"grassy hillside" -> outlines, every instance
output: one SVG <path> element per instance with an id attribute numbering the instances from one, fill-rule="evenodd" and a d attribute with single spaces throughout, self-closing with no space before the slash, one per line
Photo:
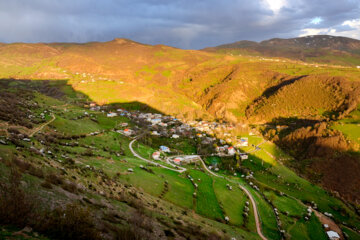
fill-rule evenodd
<path id="1" fill-rule="evenodd" d="M 360 169 L 359 160 L 358 108 L 360 99 L 360 70 L 356 68 L 356 59 L 346 66 L 335 65 L 355 56 L 357 47 L 356 42 L 340 39 L 303 38 L 299 44 L 294 39 L 286 41 L 274 40 L 264 43 L 270 57 L 259 57 L 253 48 L 259 45 L 249 42 L 241 43 L 241 48 L 230 54 L 203 51 L 183 50 L 161 45 L 151 46 L 124 39 L 116 39 L 110 42 L 33 44 L 0 44 L 0 77 L 9 80 L 0 82 L 1 89 L 8 89 L 0 93 L 1 112 L 0 134 L 11 139 L 11 146 L 2 146 L 3 157 L 9 155 L 28 156 L 15 148 L 16 144 L 30 148 L 30 143 L 12 137 L 8 130 L 14 126 L 22 134 L 31 135 L 34 130 L 57 116 L 45 129 L 48 136 L 37 135 L 34 147 L 38 150 L 47 149 L 42 142 L 60 138 L 48 146 L 51 152 L 66 152 L 76 164 L 103 169 L 110 178 L 118 177 L 124 185 L 130 184 L 151 198 L 160 199 L 181 209 L 185 208 L 200 218 L 208 219 L 211 224 L 220 224 L 221 234 L 232 233 L 232 226 L 239 230 L 234 235 L 256 237 L 252 215 L 247 219 L 237 215 L 243 205 L 232 209 L 224 205 L 236 201 L 229 197 L 224 184 L 196 169 L 194 174 L 203 180 L 196 190 L 186 176 L 167 172 L 147 165 L 154 173 L 140 169 L 141 161 L 132 157 L 128 148 L 129 140 L 112 131 L 124 118 L 109 119 L 101 112 L 89 112 L 93 117 L 84 117 L 84 106 L 92 102 L 115 109 L 119 107 L 148 112 L 160 112 L 183 119 L 205 119 L 231 122 L 247 132 L 250 128 L 262 133 L 265 138 L 277 144 L 280 148 L 265 145 L 259 150 L 255 150 L 252 157 L 258 161 L 277 166 L 273 171 L 284 171 L 277 163 L 281 162 L 303 176 L 355 205 L 345 206 L 337 202 L 335 207 L 329 209 L 327 200 L 322 203 L 323 211 L 333 211 L 339 219 L 351 222 L 352 226 L 357 226 L 355 213 L 360 196 L 356 172 Z M 178 141 L 151 137 L 151 142 L 142 142 L 134 148 L 144 157 L 163 144 L 169 145 L 180 153 L 190 154 L 198 150 L 196 140 L 182 139 Z M 271 192 L 280 187 L 284 192 L 288 187 L 273 185 L 274 176 L 257 174 L 265 190 L 264 195 L 258 196 L 257 201 L 264 206 L 262 214 L 271 216 L 271 207 L 263 196 L 275 199 L 271 203 L 293 211 Z M 308 232 L 314 231 L 305 223 L 295 220 L 299 216 L 297 212 L 291 220 L 284 220 L 286 231 L 299 234 L 298 228 Z M 287 48 L 298 49 L 305 53 L 303 61 L 291 60 L 291 54 L 285 58 L 275 58 L 272 51 L 287 51 Z M 275 219 L 263 223 L 265 234 L 275 239 L 280 236 Z M 99 177 L 85 170 L 73 170 L 90 177 L 80 183 L 86 187 Z M 304 202 L 315 200 L 318 192 L 312 188 L 311 197 L 301 197 L 291 191 L 292 196 Z M 262 172 L 264 168 L 245 162 L 245 168 Z M 66 162 L 59 153 L 53 160 L 60 166 Z M 323 48 L 336 60 L 326 62 Z M 222 223 L 227 215 L 231 216 L 230 221 L 231 227 Z M 220 159 L 220 166 L 227 166 L 230 159 Z M 315 44 L 321 46 L 318 54 L 312 54 Z M 101 132 L 101 136 L 87 136 L 90 132 Z M 128 168 L 136 169 L 133 174 L 126 173 Z M 12 79 L 28 79 L 33 81 L 16 81 Z M 40 115 L 46 108 L 52 111 Z M 70 141 L 67 137 L 77 136 Z M 165 178 L 172 180 L 165 184 Z M 238 200 L 242 205 L 244 197 Z M 194 216 L 183 214 L 190 219 Z M 306 183 L 302 190 L 310 186 Z M 193 192 L 201 194 L 194 197 Z M 250 146 L 244 152 L 254 148 Z M 285 46 L 280 49 L 277 45 Z"/>
<path id="2" fill-rule="evenodd" d="M 325 77 L 339 76 L 344 77 L 344 81 L 359 81 L 360 71 L 353 68 L 307 65 L 286 60 L 278 61 L 268 61 L 248 56 L 227 56 L 199 51 L 183 50 L 160 45 L 150 46 L 123 39 L 116 39 L 109 42 L 95 42 L 83 44 L 63 44 L 59 43 L 49 44 L 5 44 L 0 47 L 0 61 L 2 65 L 0 72 L 0 77 L 7 78 L 11 77 L 26 79 L 65 79 L 74 89 L 87 95 L 94 101 L 100 104 L 140 102 L 166 113 L 186 118 L 222 118 L 232 121 L 246 121 L 246 108 L 270 88 L 284 81 L 310 74 L 315 80 L 319 74 Z M 331 101 L 330 97 L 325 93 L 318 97 L 322 97 L 318 109 L 327 109 L 326 102 Z M 299 112 L 305 112 L 296 105 L 290 105 L 290 115 L 295 115 Z M 280 112 L 275 116 L 267 116 L 268 118 L 284 115 Z M 307 110 L 306 114 L 312 115 L 315 113 Z M 319 92 L 323 92 L 320 85 Z"/>
<path id="3" fill-rule="evenodd" d="M 268 161 L 264 154 L 250 154 L 249 160 L 244 160 L 235 172 L 221 168 L 220 174 L 230 179 L 226 180 L 206 173 L 200 165 L 188 165 L 185 174 L 154 166 L 134 157 L 129 148 L 131 138 L 125 137 L 114 130 L 121 129 L 121 123 L 128 123 L 131 128 L 135 129 L 137 124 L 122 116 L 108 118 L 102 111 L 92 111 L 83 106 L 89 99 L 81 93 L 74 92 L 63 82 L 50 81 L 45 89 L 36 90 L 43 85 L 43 81 L 1 81 L 1 102 L 14 104 L 11 109 L 3 108 L 0 123 L 0 191 L 15 189 L 7 198 L 0 197 L 0 224 L 7 226 L 1 230 L 0 235 L 15 237 L 15 233 L 28 225 L 33 229 L 28 233 L 22 230 L 21 234 L 37 239 L 79 238 L 83 236 L 89 239 L 107 238 L 112 239 L 116 236 L 127 238 L 166 239 L 176 237 L 183 239 L 226 239 L 232 237 L 239 239 L 260 239 L 256 233 L 253 212 L 245 209 L 249 200 L 237 184 L 245 185 L 255 198 L 259 210 L 263 232 L 269 239 L 281 239 L 273 208 L 279 209 L 281 222 L 288 238 L 300 236 L 310 239 L 324 239 L 321 225 L 313 216 L 309 222 L 302 219 L 306 213 L 306 204 L 312 201 L 316 202 L 320 211 L 329 211 L 337 222 L 345 222 L 348 228 L 360 227 L 360 220 L 352 206 L 348 206 L 322 189 L 309 183 L 275 161 Z M 133 148 L 144 157 L 156 150 L 158 145 L 165 143 L 177 152 L 196 151 L 195 143 L 185 138 L 177 140 L 148 135 L 147 139 L 137 141 Z M 285 155 L 279 150 L 272 150 L 273 145 L 267 145 L 263 148 L 272 152 L 276 157 Z M 239 176 L 253 172 L 254 177 L 248 180 Z M 13 194 L 17 194 L 17 204 L 13 206 Z M 252 189 L 250 182 L 259 186 L 259 190 Z M 28 111 L 24 112 L 22 107 L 26 102 Z M 230 220 L 228 224 L 224 219 L 227 215 Z M 17 102 L 11 98 L 16 93 Z M 250 138 L 254 143 L 260 140 Z M 37 225 L 40 218 L 43 225 Z M 64 215 L 68 216 L 65 220 L 60 217 Z M 39 130 L 31 137 L 34 130 Z M 230 183 L 232 190 L 227 189 Z"/>

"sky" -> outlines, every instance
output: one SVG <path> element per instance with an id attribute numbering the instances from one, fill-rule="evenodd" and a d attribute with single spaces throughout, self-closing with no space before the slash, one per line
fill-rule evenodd
<path id="1" fill-rule="evenodd" d="M 0 42 L 72 42 L 109 41 L 115 38 L 126 38 L 143 43 L 152 44 L 163 44 L 186 49 L 198 49 L 243 40 L 259 41 L 277 37 L 286 38 L 320 34 L 343 36 L 360 39 L 360 0 L 0 0 Z"/>

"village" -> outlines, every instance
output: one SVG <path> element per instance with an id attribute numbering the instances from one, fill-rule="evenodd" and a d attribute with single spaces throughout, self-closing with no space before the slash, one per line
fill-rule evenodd
<path id="1" fill-rule="evenodd" d="M 193 197 L 197 197 L 197 190 L 202 184 L 203 178 L 198 178 L 194 170 L 209 174 L 216 178 L 226 180 L 225 191 L 234 193 L 242 187 L 230 177 L 238 178 L 248 185 L 249 189 L 260 196 L 268 204 L 273 214 L 278 231 L 283 237 L 288 233 L 280 216 L 289 215 L 288 211 L 281 210 L 267 194 L 262 187 L 255 169 L 248 168 L 249 172 L 235 171 L 226 172 L 221 165 L 206 162 L 207 158 L 216 157 L 221 162 L 225 159 L 229 159 L 235 163 L 235 159 L 247 160 L 247 164 L 255 165 L 253 155 L 254 151 L 260 150 L 260 146 L 263 141 L 256 131 L 252 129 L 247 133 L 239 135 L 234 124 L 223 122 L 201 121 L 203 120 L 189 121 L 158 113 L 147 113 L 136 110 L 132 111 L 117 107 L 101 106 L 94 103 L 86 104 L 85 108 L 76 115 L 69 114 L 69 121 L 81 121 L 86 118 L 89 123 L 96 123 L 102 119 L 115 124 L 106 131 L 102 129 L 93 129 L 82 136 L 83 138 L 104 137 L 108 134 L 115 136 L 123 135 L 132 142 L 137 141 L 133 148 L 129 144 L 129 148 L 135 157 L 144 160 L 148 165 L 142 163 L 139 168 L 128 166 L 125 170 L 124 176 L 140 174 L 144 171 L 152 171 L 151 166 L 158 168 L 163 168 L 180 173 L 186 172 L 186 174 L 194 186 L 195 190 Z M 43 120 L 41 125 L 33 131 L 32 135 L 54 120 L 54 110 L 47 109 L 32 115 Z M 298 215 L 310 224 L 314 214 L 318 212 L 316 203 L 309 204 L 304 201 L 303 206 L 307 209 Z M 196 143 L 204 151 L 194 148 L 193 152 L 181 153 L 176 144 L 191 139 L 190 144 Z M 148 143 L 140 141 L 143 135 L 157 142 L 149 147 L 150 154 L 140 153 L 137 143 L 141 145 L 147 145 Z M 322 230 L 328 235 L 329 239 L 342 239 L 331 224 L 323 224 Z M 44 147 L 39 150 L 40 154 L 54 158 L 56 153 L 51 149 Z M 113 151 L 114 159 L 120 158 L 119 162 L 130 164 L 124 159 L 124 154 L 119 151 Z M 79 146 L 79 139 L 73 142 L 65 140 L 61 143 L 63 147 Z M 235 217 L 227 212 L 223 217 L 226 223 L 234 222 Z M 84 154 L 91 151 L 96 154 L 96 150 L 91 143 L 83 144 L 81 146 L 89 148 Z M 249 213 L 249 198 L 243 210 L 245 220 Z M 55 159 L 60 163 L 65 162 L 68 157 L 66 153 Z M 287 193 L 280 191 L 276 197 L 292 199 Z M 331 213 L 324 211 L 323 215 L 330 219 L 334 218 Z M 21 139 L 25 142 L 32 142 L 33 138 L 29 136 Z M 262 163 L 257 161 L 257 166 L 261 167 Z M 258 137 L 259 141 L 255 144 L 254 139 Z M 276 177 L 282 179 L 278 173 Z M 42 145 L 47 143 L 41 140 Z M 0 144 L 7 145 L 6 141 Z M 90 168 L 87 162 L 85 167 Z M 241 168 L 247 168 L 246 164 Z M 289 182 L 283 182 L 288 186 Z M 53 129 L 54 133 L 59 130 Z M 230 208 L 227 204 L 223 206 Z"/>
<path id="2" fill-rule="evenodd" d="M 248 137 L 242 137 L 234 136 L 232 132 L 234 128 L 234 125 L 230 123 L 224 123 L 204 121 L 193 121 L 181 120 L 174 117 L 156 113 L 145 113 L 138 111 L 128 111 L 120 108 L 115 111 L 111 111 L 107 113 L 107 117 L 125 116 L 133 121 L 136 125 L 147 129 L 151 135 L 173 139 L 186 138 L 196 138 L 200 140 L 202 145 L 212 146 L 215 151 L 206 153 L 207 156 L 217 156 L 221 157 L 239 155 L 243 159 L 248 159 L 248 155 L 240 150 L 241 147 L 249 147 Z M 130 128 L 127 123 L 122 123 L 121 126 L 123 129 L 117 132 L 129 137 L 133 137 L 142 133 L 135 129 Z M 179 165 L 194 162 L 192 158 L 197 159 L 195 157 L 190 156 L 186 158 L 183 157 L 173 158 L 169 161 Z M 161 153 L 171 153 L 171 149 L 167 146 L 160 146 L 159 151 L 154 152 L 151 157 L 155 160 L 161 160 Z M 100 106 L 91 105 L 91 110 L 101 110 Z M 250 136 L 255 134 L 250 132 Z"/>
<path id="3" fill-rule="evenodd" d="M 234 125 L 230 123 L 224 123 L 205 121 L 193 121 L 181 120 L 174 117 L 156 113 L 145 113 L 138 111 L 128 111 L 120 108 L 115 111 L 106 112 L 108 118 L 119 116 L 124 116 L 130 119 L 139 126 L 144 127 L 154 136 L 164 137 L 173 139 L 186 138 L 197 138 L 205 145 L 215 146 L 214 152 L 209 152 L 206 156 L 215 156 L 222 157 L 239 155 L 242 161 L 248 159 L 248 154 L 241 150 L 242 147 L 249 147 L 248 137 L 241 137 L 233 135 Z M 191 155 L 172 155 L 172 150 L 167 146 L 161 145 L 158 150 L 153 152 L 151 156 L 153 160 L 166 162 L 176 167 L 177 166 L 191 164 L 201 161 L 202 155 L 193 154 Z M 117 130 L 117 132 L 129 137 L 135 137 L 143 133 L 138 127 L 131 129 L 127 123 L 121 123 L 122 130 Z M 329 239 L 334 240 L 342 239 L 336 231 L 330 230 L 328 224 L 323 224 L 323 228 Z M 254 190 L 259 192 L 262 195 L 259 188 L 250 180 L 254 178 L 252 171 L 247 175 L 241 175 L 240 177 L 244 178 Z M 282 222 L 279 218 L 279 213 L 276 207 L 272 207 L 276 218 L 278 227 L 281 234 L 285 235 L 285 230 L 281 229 Z M 309 221 L 310 217 L 317 207 L 315 203 L 313 206 L 307 208 L 307 212 L 304 217 L 305 221 Z M 208 171 L 213 171 L 218 172 L 220 169 L 215 166 L 208 166 Z M 91 110 L 101 110 L 101 106 L 93 106 Z M 250 131 L 248 136 L 254 136 L 256 131 Z M 325 212 L 325 217 L 332 218 L 331 214 Z M 228 190 L 232 192 L 232 185 L 227 185 Z M 229 217 L 225 216 L 226 221 L 229 221 Z M 197 187 L 196 182 L 193 186 Z M 257 146 L 253 146 L 257 150 Z M 267 198 L 263 196 L 265 200 Z"/>

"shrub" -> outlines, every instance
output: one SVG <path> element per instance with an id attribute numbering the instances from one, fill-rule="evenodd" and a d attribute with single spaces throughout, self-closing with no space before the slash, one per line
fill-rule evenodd
<path id="1" fill-rule="evenodd" d="M 27 195 L 20 186 L 21 175 L 15 168 L 11 168 L 10 176 L 9 177 L 8 182 L 0 182 L 0 224 L 10 224 L 22 227 L 28 223 L 28 221 L 31 217 L 32 212 L 34 208 L 34 200 L 33 196 Z"/>
<path id="2" fill-rule="evenodd" d="M 63 179 L 59 176 L 53 173 L 51 173 L 47 175 L 45 179 L 46 179 L 46 181 L 52 184 L 57 185 L 61 185 L 63 183 Z"/>
<path id="3" fill-rule="evenodd" d="M 53 211 L 48 213 L 44 216 L 44 220 L 39 227 L 40 230 L 45 233 L 49 236 L 58 239 L 63 239 L 94 240 L 101 239 L 99 234 L 95 227 L 95 222 L 93 217 L 90 213 L 89 209 L 83 208 L 77 204 L 69 204 L 64 208 L 57 208 Z"/>
<path id="4" fill-rule="evenodd" d="M 37 167 L 31 165 L 31 166 L 28 171 L 29 173 L 30 174 L 39 178 L 44 178 L 44 174 L 41 168 L 37 168 Z"/>
<path id="5" fill-rule="evenodd" d="M 77 185 L 75 183 L 71 182 L 63 182 L 62 186 L 61 187 L 65 190 L 72 193 L 77 193 L 78 191 Z"/>

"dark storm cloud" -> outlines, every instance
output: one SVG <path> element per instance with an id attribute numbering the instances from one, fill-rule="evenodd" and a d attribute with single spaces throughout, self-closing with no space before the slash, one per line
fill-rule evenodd
<path id="1" fill-rule="evenodd" d="M 69 42 L 106 41 L 118 37 L 130 38 L 136 41 L 153 44 L 163 44 L 186 48 L 199 48 L 246 39 L 251 40 L 261 40 L 274 37 L 295 37 L 304 33 L 321 32 L 330 29 L 338 33 L 351 34 L 357 36 L 357 21 L 360 17 L 360 4 L 358 0 L 345 0 L 339 1 L 317 0 L 157 0 L 59 0 L 0 0 L 0 42 L 45 42 L 64 41 Z M 311 23 L 311 19 L 318 17 L 322 20 L 317 24 Z M 344 21 L 354 21 L 347 25 L 343 25 Z"/>

